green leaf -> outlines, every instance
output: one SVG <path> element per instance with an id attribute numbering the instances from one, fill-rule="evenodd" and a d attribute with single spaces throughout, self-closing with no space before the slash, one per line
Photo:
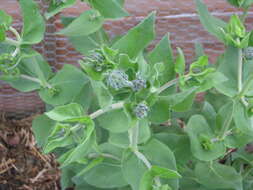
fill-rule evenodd
<path id="1" fill-rule="evenodd" d="M 123 175 L 128 184 L 131 186 L 132 190 L 139 190 L 141 179 L 144 174 L 147 170 L 146 166 L 140 161 L 132 151 L 128 150 L 124 153 L 122 161 L 122 169 Z"/>
<path id="2" fill-rule="evenodd" d="M 174 154 L 177 162 L 177 165 L 185 165 L 188 161 L 193 159 L 192 156 L 191 152 L 190 141 L 188 136 L 184 134 L 174 132 L 174 131 L 167 131 L 165 132 L 157 133 L 155 134 L 155 138 L 157 139 L 168 146 Z M 178 146 L 179 145 L 181 146 Z"/>
<path id="3" fill-rule="evenodd" d="M 183 177 L 176 171 L 161 167 L 157 166 L 152 166 L 151 171 L 152 175 L 155 177 L 157 177 L 169 179 L 175 179 Z"/>
<path id="4" fill-rule="evenodd" d="M 95 137 L 94 130 L 94 123 L 90 123 L 92 124 L 86 126 L 86 136 L 83 140 L 81 144 L 80 144 L 71 152 L 70 153 L 64 161 L 61 166 L 62 168 L 65 167 L 71 163 L 78 161 L 80 159 L 85 157 L 87 153 L 91 150 L 93 145 L 94 145 L 96 136 Z"/>
<path id="5" fill-rule="evenodd" d="M 75 143 L 74 139 L 73 138 L 69 132 L 67 132 L 67 133 L 63 135 L 65 136 L 54 138 L 56 139 L 48 140 L 48 143 L 44 146 L 44 150 L 43 150 L 45 154 L 47 154 L 51 152 L 57 148 L 66 147 Z"/>
<path id="6" fill-rule="evenodd" d="M 89 184 L 96 187 L 101 188 L 110 188 L 123 187 L 127 185 L 127 183 L 124 178 L 123 176 L 122 169 L 120 164 L 113 164 L 109 162 L 104 162 L 96 166 L 92 169 L 88 171 L 84 177 L 84 180 Z"/>
<path id="7" fill-rule="evenodd" d="M 108 130 L 113 133 L 119 133 L 126 132 L 131 126 L 131 122 L 128 117 L 124 109 L 118 109 L 120 110 L 115 110 L 108 112 L 104 114 L 99 117 L 98 118 L 99 123 L 101 126 L 102 127 Z"/>
<path id="8" fill-rule="evenodd" d="M 40 80 L 44 85 L 51 76 L 52 74 L 52 71 L 49 65 L 40 54 L 34 51 L 30 51 L 31 55 L 28 56 L 23 58 L 19 64 L 18 67 L 20 70 L 21 74 L 23 74 L 40 79 Z M 39 89 L 41 86 L 40 84 L 26 79 L 20 78 L 16 80 L 9 82 L 12 87 L 18 89 L 18 90 L 23 92 L 27 92 Z"/>
<path id="9" fill-rule="evenodd" d="M 227 32 L 232 36 L 234 37 L 232 38 L 244 38 L 246 34 L 246 30 L 244 25 L 238 15 L 232 15 L 227 26 Z"/>
<path id="10" fill-rule="evenodd" d="M 216 127 L 220 134 L 223 134 L 228 131 L 223 131 L 225 130 L 229 130 L 231 126 L 234 112 L 235 110 L 235 103 L 230 101 L 229 102 L 225 104 L 220 108 L 216 117 Z"/>
<path id="11" fill-rule="evenodd" d="M 196 5 L 200 20 L 202 24 L 206 30 L 217 38 L 221 41 L 223 41 L 223 34 L 221 29 L 225 29 L 226 27 L 226 23 L 223 21 L 211 15 L 208 10 L 206 6 L 202 1 L 203 0 L 195 0 Z"/>
<path id="12" fill-rule="evenodd" d="M 64 9 L 70 7 L 76 3 L 76 0 L 65 0 L 64 2 L 62 1 L 59 5 L 54 3 L 52 0 L 47 11 L 45 14 L 45 18 L 48 19 L 52 17 L 63 10 Z"/>
<path id="13" fill-rule="evenodd" d="M 104 108 L 112 104 L 113 98 L 113 97 L 110 92 L 108 88 L 105 86 L 103 82 L 99 81 L 97 81 L 91 80 L 91 85 L 93 89 L 93 90 L 95 93 L 98 100 L 99 104 L 101 108 Z"/>
<path id="14" fill-rule="evenodd" d="M 56 122 L 52 120 L 45 115 L 40 115 L 35 118 L 32 123 L 32 129 L 36 139 L 37 144 L 41 147 L 45 145 L 47 142 L 48 138 L 50 135 L 56 123 Z"/>
<path id="15" fill-rule="evenodd" d="M 89 2 L 91 6 L 95 9 L 99 11 L 102 16 L 109 19 L 115 19 L 127 16 L 129 15 L 122 7 L 118 1 L 119 0 L 103 0 L 105 1 L 97 0 L 93 0 Z"/>
<path id="16" fill-rule="evenodd" d="M 227 96 L 232 97 L 236 95 L 238 90 L 237 88 L 238 70 L 238 60 L 239 52 L 238 48 L 237 48 L 230 46 L 226 49 L 224 56 L 220 60 L 218 71 L 224 74 L 227 79 L 227 81 L 220 83 L 216 83 L 215 86 L 217 90 Z"/>
<path id="17" fill-rule="evenodd" d="M 94 99 L 93 94 L 93 90 L 90 83 L 88 83 L 84 85 L 82 90 L 81 90 L 79 94 L 77 94 L 73 100 L 74 103 L 76 103 L 80 104 L 83 108 L 85 112 L 86 113 L 87 113 Z"/>
<path id="18" fill-rule="evenodd" d="M 175 72 L 182 76 L 184 75 L 185 71 L 185 57 L 183 52 L 181 48 L 177 48 L 178 54 L 176 59 L 175 68 Z"/>
<path id="19" fill-rule="evenodd" d="M 88 35 L 82 36 L 68 36 L 68 38 L 71 44 L 73 45 L 76 50 L 84 55 L 88 55 L 90 52 L 92 50 L 100 48 L 103 44 L 107 44 L 108 38 L 108 37 L 103 28 L 100 28 L 98 31 L 87 36 Z M 61 20 L 64 26 L 66 27 L 76 18 L 72 17 L 62 17 Z"/>
<path id="20" fill-rule="evenodd" d="M 78 122 L 82 123 L 91 122 L 88 120 L 90 120 L 88 116 L 85 116 L 85 113 L 81 105 L 74 103 L 56 107 L 52 110 L 48 112 L 45 113 L 47 116 L 53 120 L 61 122 Z"/>
<path id="21" fill-rule="evenodd" d="M 171 104 L 171 109 L 177 112 L 182 112 L 186 111 L 190 109 L 193 103 L 196 93 L 196 88 L 190 88 L 190 89 L 183 91 L 174 95 L 172 95 L 169 97 Z"/>
<path id="22" fill-rule="evenodd" d="M 150 121 L 151 122 L 155 124 L 159 124 L 163 123 L 167 121 L 171 118 L 170 103 L 167 98 L 168 97 L 162 97 L 162 96 L 158 98 L 158 99 L 155 103 L 150 109 L 149 114 L 148 112 L 148 117 Z"/>
<path id="23" fill-rule="evenodd" d="M 92 34 L 87 36 L 81 36 L 69 37 L 69 40 L 72 45 L 73 45 L 76 50 L 84 55 L 88 55 L 90 51 L 101 47 L 104 42 L 105 44 L 105 41 L 104 36 L 102 40 L 99 37 L 99 32 L 96 32 Z M 101 29 L 100 29 L 101 31 L 103 30 Z"/>
<path id="24" fill-rule="evenodd" d="M 22 38 L 22 44 L 35 44 L 41 42 L 44 36 L 45 28 L 45 23 L 43 18 L 40 13 L 40 11 L 38 5 L 32 0 L 20 0 L 19 3 L 21 7 L 23 19 L 23 23 Z"/>
<path id="25" fill-rule="evenodd" d="M 153 188 L 152 189 L 154 177 L 150 171 L 146 171 L 142 177 L 141 180 L 139 190 L 152 190 Z"/>
<path id="26" fill-rule="evenodd" d="M 223 143 L 219 141 L 213 142 L 212 143 L 212 139 L 216 138 L 216 137 L 203 116 L 201 115 L 195 115 L 190 118 L 190 119 L 187 125 L 186 130 L 186 131 L 190 138 L 191 146 L 191 150 L 194 156 L 200 160 L 205 161 L 211 161 L 216 159 L 225 154 L 226 149 Z"/>
<path id="27" fill-rule="evenodd" d="M 241 175 L 237 173 L 235 169 L 229 166 L 224 165 L 217 163 L 210 164 L 206 163 L 198 163 L 195 168 L 195 172 L 198 182 L 208 188 L 215 189 L 228 189 L 243 190 L 242 183 L 242 177 Z"/>
<path id="28" fill-rule="evenodd" d="M 104 21 L 103 17 L 99 16 L 97 12 L 94 10 L 90 10 L 83 12 L 81 15 L 74 20 L 65 28 L 57 33 L 58 34 L 68 36 L 86 36 L 91 34 L 97 31 L 101 28 Z"/>
<path id="29" fill-rule="evenodd" d="M 3 28 L 5 32 L 7 29 L 8 31 L 9 26 L 11 25 L 13 20 L 12 17 L 3 10 L 0 10 L 0 28 Z"/>
<path id="30" fill-rule="evenodd" d="M 81 183 L 85 180 L 83 178 L 84 176 L 87 172 L 103 162 L 104 160 L 104 158 L 103 157 L 100 157 L 96 158 L 90 161 L 84 169 L 83 169 L 76 175 L 72 178 L 72 181 L 75 182 L 76 185 L 83 184 Z"/>
<path id="31" fill-rule="evenodd" d="M 233 117 L 235 124 L 236 127 L 241 131 L 246 134 L 250 134 L 249 135 L 253 133 L 252 119 L 248 116 L 247 109 L 239 102 L 237 103 L 236 103 L 234 108 Z"/>
<path id="32" fill-rule="evenodd" d="M 157 45 L 148 55 L 147 59 L 151 65 L 151 67 L 155 65 L 153 64 L 159 63 L 161 62 L 164 66 L 165 69 L 164 70 L 160 76 L 159 79 L 160 83 L 163 84 L 171 80 L 175 77 L 174 66 L 174 61 L 172 49 L 169 38 L 169 34 L 166 34 Z"/>
<path id="33" fill-rule="evenodd" d="M 129 136 L 127 132 L 123 133 L 110 133 L 109 140 L 110 143 L 114 145 L 119 147 L 126 148 L 128 147 L 130 143 L 129 140 Z M 144 119 L 142 119 L 141 121 L 140 119 L 139 129 L 138 144 L 140 144 L 144 143 L 149 140 L 150 136 L 151 138 L 151 133 L 149 124 L 148 120 Z"/>
<path id="34" fill-rule="evenodd" d="M 54 105 L 60 105 L 72 102 L 74 98 L 78 95 L 83 88 L 84 85 L 88 83 L 88 79 L 84 73 L 74 66 L 73 65 L 65 64 L 63 68 L 51 79 L 49 80 L 49 84 L 53 86 L 52 87 L 56 89 L 56 94 L 54 94 L 50 93 L 50 90 L 45 88 L 40 90 L 39 94 L 43 101 L 44 101 L 49 104 Z"/>
<path id="35" fill-rule="evenodd" d="M 4 10 L 0 10 L 0 42 L 4 41 L 6 37 L 6 33 L 5 33 L 8 29 L 10 26 L 12 22 L 12 17 L 5 12 Z"/>
<path id="36" fill-rule="evenodd" d="M 173 153 L 166 145 L 156 139 L 152 138 L 148 143 L 141 147 L 140 148 L 141 151 L 151 163 L 153 165 L 154 165 L 165 168 L 175 171 L 177 171 L 176 161 Z M 178 179 L 173 179 L 167 180 L 169 179 L 163 179 L 162 182 L 171 186 L 173 190 L 175 189 L 176 190 L 179 188 L 179 183 Z"/>
<path id="37" fill-rule="evenodd" d="M 152 13 L 151 14 L 135 27 L 128 31 L 128 33 L 120 39 L 113 44 L 112 48 L 120 51 L 118 52 L 120 53 L 124 53 L 128 55 L 132 59 L 136 58 L 139 54 L 155 37 L 154 27 L 155 15 L 156 14 Z M 138 42 L 138 43 L 135 42 L 139 41 Z"/>
<path id="38" fill-rule="evenodd" d="M 231 131 L 232 134 L 226 137 L 224 142 L 227 147 L 230 148 L 238 148 L 243 147 L 249 143 L 251 143 L 253 140 L 252 134 L 250 133 L 245 133 L 241 131 L 241 130 L 237 128 L 233 128 Z"/>
<path id="39" fill-rule="evenodd" d="M 214 108 L 209 102 L 205 101 L 203 105 L 203 107 L 201 111 L 201 115 L 203 115 L 206 119 L 210 127 L 211 126 L 215 126 L 216 120 L 216 114 L 217 114 Z"/>

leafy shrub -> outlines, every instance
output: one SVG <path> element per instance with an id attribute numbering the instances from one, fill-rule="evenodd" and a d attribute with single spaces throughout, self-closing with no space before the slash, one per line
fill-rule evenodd
<path id="1" fill-rule="evenodd" d="M 154 25 L 156 16 L 153 12 L 125 35 L 113 40 L 109 39 L 102 27 L 105 19 L 115 19 L 129 15 L 122 7 L 125 1 L 109 0 L 105 1 L 91 0 L 84 1 L 93 7 L 76 18 L 62 18 L 65 28 L 57 33 L 67 36 L 75 48 L 85 56 L 80 62 L 80 67 L 65 64 L 58 72 L 54 73 L 41 55 L 31 48 L 31 45 L 38 43 L 42 40 L 45 29 L 45 22 L 33 0 L 19 0 L 23 16 L 24 26 L 20 35 L 11 25 L 13 19 L 3 11 L 0 12 L 0 30 L 1 50 L 0 63 L 1 79 L 22 92 L 37 91 L 44 102 L 48 105 L 45 113 L 37 117 L 33 122 L 33 129 L 39 146 L 43 148 L 45 154 L 52 152 L 56 154 L 62 170 L 62 189 L 75 185 L 76 189 L 97 190 L 101 189 L 122 190 L 223 190 L 252 190 L 252 156 L 245 146 L 253 141 L 252 114 L 252 87 L 253 77 L 251 71 L 253 66 L 252 53 L 252 33 L 246 30 L 244 22 L 253 0 L 227 0 L 231 4 L 244 10 L 243 16 L 232 15 L 228 23 L 211 15 L 201 0 L 195 0 L 203 27 L 225 44 L 225 52 L 217 58 L 217 64 L 210 64 L 200 44 L 196 44 L 196 58 L 187 71 L 183 51 L 178 47 L 176 57 L 173 56 L 168 33 L 150 53 L 143 50 L 155 39 Z M 53 0 L 44 18 L 49 18 L 64 9 L 74 4 L 76 0 Z M 204 92 L 204 101 L 195 101 L 196 94 Z M 11 31 L 17 39 L 9 38 L 5 31 Z"/>

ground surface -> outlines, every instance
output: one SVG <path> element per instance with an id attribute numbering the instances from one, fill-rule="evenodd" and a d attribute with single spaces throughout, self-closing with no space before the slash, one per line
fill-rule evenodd
<path id="1" fill-rule="evenodd" d="M 60 173 L 57 164 L 53 155 L 42 155 L 39 150 L 36 146 L 34 137 L 31 130 L 31 124 L 32 118 L 28 118 L 20 121 L 5 121 L 4 119 L 0 119 L 0 190 L 60 190 L 59 183 Z"/>

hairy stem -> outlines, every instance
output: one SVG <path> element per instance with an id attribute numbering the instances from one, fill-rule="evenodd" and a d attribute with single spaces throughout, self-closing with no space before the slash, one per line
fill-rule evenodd
<path id="1" fill-rule="evenodd" d="M 43 86 L 42 81 L 37 78 L 22 74 L 20 76 L 21 78 L 35 82 Z M 54 88 L 48 83 L 44 84 L 47 86 L 45 87 L 52 89 L 50 88 Z"/>
<path id="2" fill-rule="evenodd" d="M 242 50 L 240 47 L 238 50 L 238 90 L 239 94 L 242 94 L 243 90 L 244 92 L 243 83 L 243 59 Z M 243 95 L 240 97 L 242 102 L 246 107 L 248 106 L 248 102 L 246 101 L 244 96 Z"/>
<path id="3" fill-rule="evenodd" d="M 88 158 L 96 158 L 101 156 L 106 158 L 110 158 L 118 161 L 121 161 L 121 159 L 113 155 L 106 153 L 90 153 L 88 156 Z"/>
<path id="4" fill-rule="evenodd" d="M 140 152 L 139 152 L 138 148 L 138 144 L 139 128 L 139 121 L 137 121 L 135 126 L 130 129 L 129 132 L 129 136 L 130 146 L 133 150 L 134 154 L 136 155 L 138 159 L 142 161 L 146 167 L 150 170 L 152 167 L 151 163 L 148 160 L 145 156 L 145 155 Z M 155 177 L 154 182 L 155 180 L 155 184 L 159 187 L 161 186 L 161 183 L 159 177 Z"/>
<path id="5" fill-rule="evenodd" d="M 10 38 L 6 38 L 5 41 L 6 43 L 11 45 L 18 46 L 19 46 L 19 42 Z"/>
<path id="6" fill-rule="evenodd" d="M 243 66 L 242 53 L 242 49 L 239 48 L 238 51 L 238 92 L 241 92 L 242 88 L 242 81 L 243 75 L 242 77 L 243 70 Z"/>
<path id="7" fill-rule="evenodd" d="M 89 115 L 91 119 L 94 119 L 99 116 L 103 114 L 112 110 L 120 109 L 123 108 L 124 104 L 124 102 L 120 102 L 113 104 L 108 107 L 105 109 L 100 109 L 93 113 Z"/>
<path id="8" fill-rule="evenodd" d="M 178 83 L 179 82 L 179 78 L 177 78 L 175 79 L 171 81 L 170 81 L 162 86 L 157 90 L 158 95 L 159 94 L 168 88 Z M 185 79 L 186 81 L 192 78 L 190 77 L 192 76 L 187 75 L 186 74 Z"/>
<path id="9" fill-rule="evenodd" d="M 22 39 L 21 37 L 15 28 L 11 27 L 8 29 L 15 35 L 17 42 L 17 44 L 15 44 L 16 48 L 14 52 L 13 51 L 12 55 L 14 58 L 20 51 L 20 46 Z"/>
<path id="10" fill-rule="evenodd" d="M 140 152 L 137 150 L 135 150 L 134 153 L 137 157 L 137 158 L 143 162 L 148 169 L 151 169 L 152 167 L 151 163 L 150 163 L 146 157 Z"/>
<path id="11" fill-rule="evenodd" d="M 129 135 L 130 147 L 134 149 L 134 150 L 138 150 L 138 145 L 139 129 L 139 121 L 136 121 L 136 122 L 135 126 L 130 129 L 129 131 Z"/>
<path id="12" fill-rule="evenodd" d="M 22 40 L 19 34 L 15 28 L 11 27 L 9 29 L 15 36 L 18 42 L 20 42 Z"/>

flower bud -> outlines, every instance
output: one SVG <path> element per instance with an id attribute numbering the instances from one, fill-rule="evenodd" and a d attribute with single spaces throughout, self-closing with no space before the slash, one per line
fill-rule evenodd
<path id="1" fill-rule="evenodd" d="M 141 90 L 147 87 L 146 82 L 146 80 L 141 78 L 139 75 L 135 80 L 132 81 L 133 85 L 132 89 L 136 92 Z"/>
<path id="2" fill-rule="evenodd" d="M 147 105 L 144 103 L 139 103 L 134 109 L 134 113 L 136 116 L 136 117 L 141 119 L 142 118 L 146 117 L 148 114 L 149 109 Z"/>
<path id="3" fill-rule="evenodd" d="M 244 49 L 243 54 L 244 58 L 248 60 L 252 60 L 253 58 L 253 47 L 248 47 Z"/>
<path id="4" fill-rule="evenodd" d="M 116 90 L 118 90 L 125 87 L 132 87 L 132 81 L 131 83 L 128 79 L 128 76 L 124 71 L 120 70 L 112 70 L 108 75 L 107 73 L 106 81 L 107 85 Z"/>

